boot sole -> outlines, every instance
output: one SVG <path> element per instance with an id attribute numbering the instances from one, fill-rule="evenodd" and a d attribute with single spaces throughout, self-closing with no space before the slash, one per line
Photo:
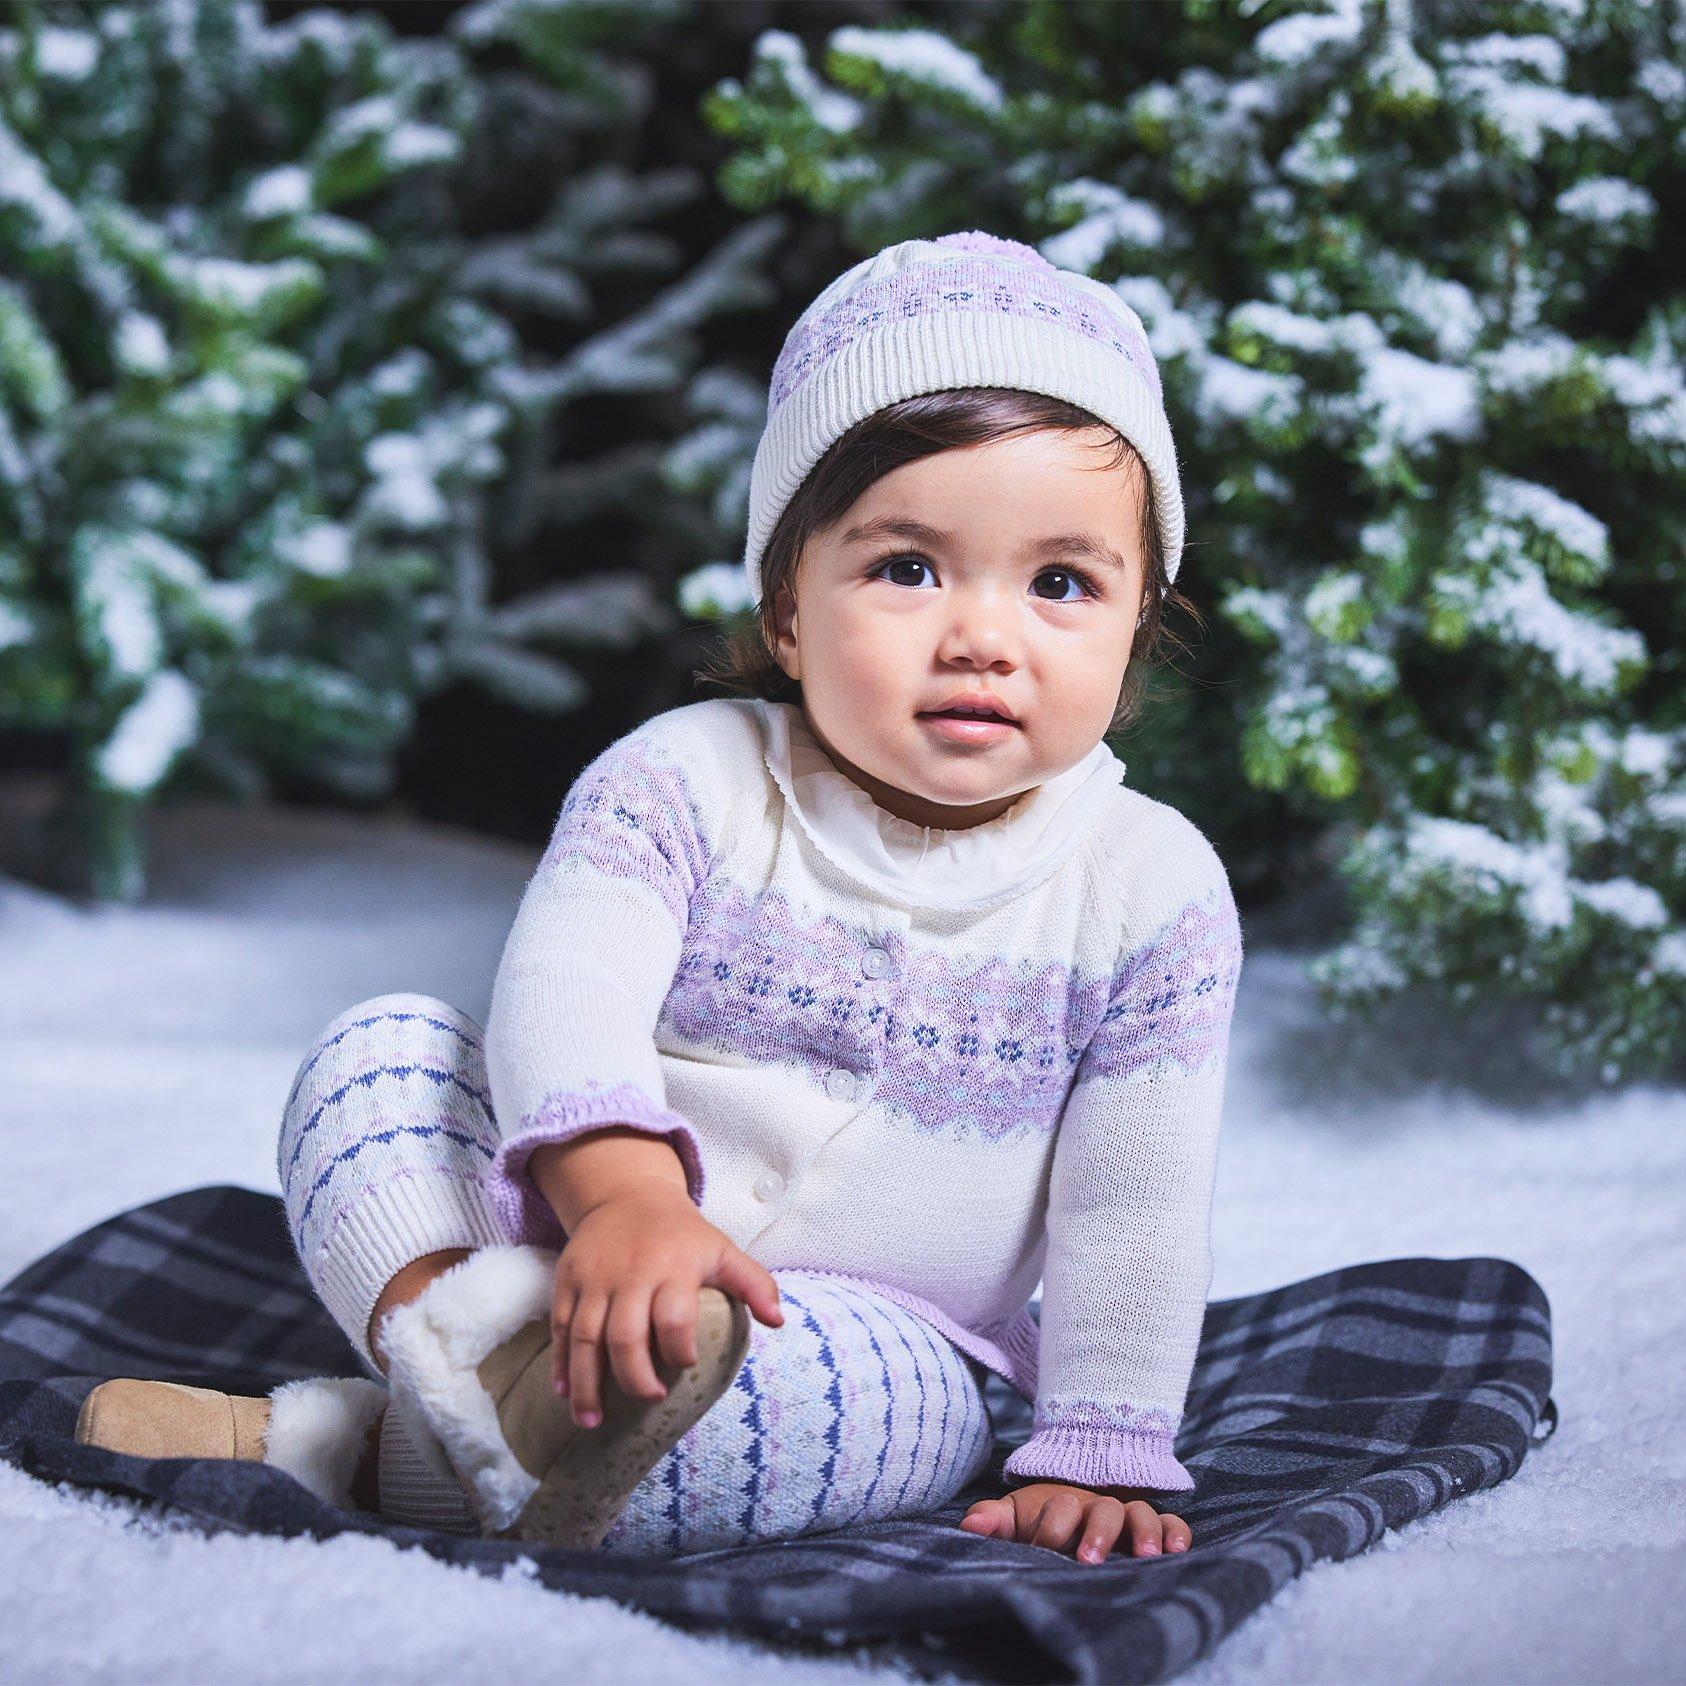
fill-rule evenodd
<path id="1" fill-rule="evenodd" d="M 550 1380 L 551 1331 L 548 1321 L 530 1322 L 483 1360 L 475 1373 L 494 1401 L 505 1438 L 521 1464 L 540 1484 L 512 1525 L 487 1537 L 546 1543 L 581 1550 L 596 1548 L 612 1527 L 635 1488 L 668 1451 L 721 1399 L 737 1376 L 750 1346 L 750 1317 L 743 1302 L 707 1286 L 699 1294 L 696 1363 L 680 1371 L 658 1364 L 658 1373 L 669 1391 L 661 1400 L 634 1399 L 621 1392 L 611 1374 L 603 1377 L 600 1425 L 588 1431 L 574 1422 L 567 1401 L 555 1393 Z"/>

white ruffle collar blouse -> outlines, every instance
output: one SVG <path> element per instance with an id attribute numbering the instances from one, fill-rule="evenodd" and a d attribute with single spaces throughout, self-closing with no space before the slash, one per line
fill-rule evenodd
<path id="1" fill-rule="evenodd" d="M 923 826 L 890 813 L 837 768 L 810 729 L 798 704 L 755 699 L 765 727 L 764 761 L 792 813 L 815 846 L 839 867 L 896 899 L 923 906 L 962 907 L 985 903 L 1047 877 L 1081 838 L 1110 791 L 1123 781 L 1126 765 L 1102 739 L 1080 762 L 1029 790 L 1000 815 L 976 826 L 952 829 Z"/>

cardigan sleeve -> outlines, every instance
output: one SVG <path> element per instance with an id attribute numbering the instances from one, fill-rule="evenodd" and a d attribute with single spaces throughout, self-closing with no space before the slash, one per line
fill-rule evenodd
<path id="1" fill-rule="evenodd" d="M 1212 1270 L 1210 1222 L 1229 1033 L 1241 962 L 1240 922 L 1222 861 L 1196 830 L 1190 847 L 1178 850 L 1175 893 L 1161 896 L 1151 936 L 1122 957 L 1108 981 L 1105 1010 L 1078 1064 L 1056 1137 L 1049 1188 L 1038 1377 L 1032 1437 L 1006 1461 L 1007 1475 L 1095 1487 L 1118 1486 L 1188 1492 L 1196 1484 L 1173 1452 L 1203 1323 Z M 1143 880 L 1164 885 L 1169 865 Z"/>
<path id="2" fill-rule="evenodd" d="M 653 1032 L 679 963 L 691 897 L 707 873 L 711 844 L 693 781 L 707 770 L 705 760 L 664 739 L 657 717 L 609 746 L 581 772 L 564 802 L 542 857 L 523 894 L 497 969 L 486 1031 L 486 1066 L 494 1118 L 502 1140 L 485 1179 L 488 1196 L 511 1240 L 561 1246 L 566 1235 L 527 1168 L 533 1150 L 611 1125 L 628 1126 L 669 1140 L 684 1165 L 691 1199 L 701 1203 L 704 1172 L 691 1123 L 668 1106 Z"/>

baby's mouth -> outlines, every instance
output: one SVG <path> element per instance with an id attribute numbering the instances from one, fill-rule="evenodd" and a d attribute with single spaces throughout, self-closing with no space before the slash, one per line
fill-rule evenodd
<path id="1" fill-rule="evenodd" d="M 973 713 L 956 710 L 920 712 L 916 717 L 939 735 L 954 741 L 994 741 L 1020 729 L 1019 723 L 998 715 Z"/>

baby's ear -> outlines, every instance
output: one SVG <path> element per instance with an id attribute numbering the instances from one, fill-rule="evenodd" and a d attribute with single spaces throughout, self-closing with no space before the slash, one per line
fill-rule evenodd
<path id="1" fill-rule="evenodd" d="M 791 680 L 800 680 L 800 661 L 796 624 L 796 597 L 790 586 L 784 585 L 776 592 L 772 606 L 772 622 L 773 636 L 771 654 Z"/>

